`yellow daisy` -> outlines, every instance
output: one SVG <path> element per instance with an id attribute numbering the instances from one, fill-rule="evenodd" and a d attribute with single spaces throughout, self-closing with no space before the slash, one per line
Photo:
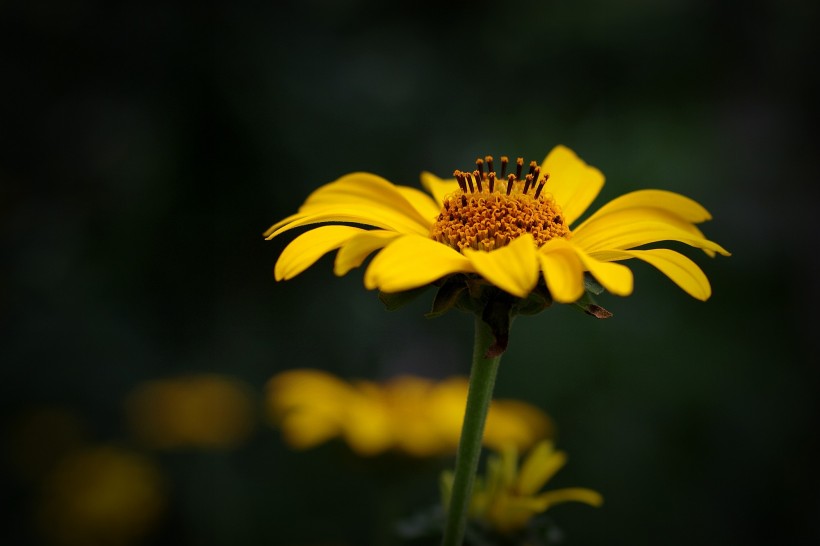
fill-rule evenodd
<path id="1" fill-rule="evenodd" d="M 292 279 L 327 253 L 337 249 L 334 271 L 340 276 L 363 264 L 369 255 L 377 251 L 363 275 L 366 288 L 394 294 L 419 288 L 458 273 L 494 285 L 516 298 L 525 298 L 543 285 L 551 299 L 561 303 L 574 303 L 585 294 L 585 272 L 612 294 L 627 296 L 633 291 L 633 275 L 629 268 L 618 262 L 635 258 L 653 265 L 691 296 L 704 301 L 712 294 L 707 276 L 692 260 L 671 248 L 639 248 L 663 241 L 676 241 L 702 250 L 709 255 L 730 255 L 723 247 L 707 239 L 695 225 L 710 219 L 710 213 L 698 203 L 677 193 L 654 189 L 630 192 L 609 202 L 582 222 L 577 223 L 603 187 L 604 175 L 564 146 L 556 146 L 540 165 L 501 157 L 498 172 L 492 156 L 477 160 L 473 171 L 455 171 L 452 179 L 442 179 L 425 171 L 420 178 L 429 195 L 411 187 L 395 185 L 377 175 L 361 172 L 349 174 L 314 191 L 296 213 L 274 224 L 264 233 L 268 240 L 301 226 L 317 226 L 295 238 L 283 251 L 273 270 L 277 280 Z"/>
<path id="2" fill-rule="evenodd" d="M 548 510 L 551 506 L 561 503 L 575 501 L 598 507 L 603 503 L 602 495 L 590 489 L 576 487 L 540 492 L 541 488 L 566 464 L 566 453 L 556 450 L 550 441 L 544 440 L 535 445 L 519 469 L 517 449 L 511 445 L 488 457 L 485 477 L 477 479 L 468 510 L 472 519 L 495 531 L 505 534 L 510 534 L 525 528 L 534 517 Z M 442 475 L 442 489 L 445 505 L 448 505 L 453 476 L 449 471 Z"/>
<path id="3" fill-rule="evenodd" d="M 461 431 L 468 389 L 468 379 L 456 376 L 442 381 L 435 381 L 410 375 L 398 376 L 384 382 L 362 381 L 348 382 L 319 369 L 291 369 L 279 373 L 270 379 L 267 385 L 267 404 L 271 422 L 280 428 L 287 444 L 296 449 L 308 449 L 336 437 L 342 438 L 354 452 L 363 456 L 374 456 L 391 450 L 415 457 L 429 457 L 455 453 Z M 552 420 L 537 407 L 514 399 L 493 400 L 489 409 L 482 443 L 494 449 L 509 445 L 522 450 L 553 434 Z"/>

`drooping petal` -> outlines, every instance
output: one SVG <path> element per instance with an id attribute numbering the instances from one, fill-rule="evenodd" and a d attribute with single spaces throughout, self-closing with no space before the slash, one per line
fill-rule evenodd
<path id="1" fill-rule="evenodd" d="M 388 229 L 424 233 L 428 232 L 433 219 L 431 210 L 435 205 L 428 203 L 424 204 L 418 196 L 421 192 L 412 189 L 402 190 L 380 177 L 367 173 L 353 173 L 321 187 L 314 191 L 301 206 L 298 212 L 272 225 L 263 235 L 269 239 L 293 227 L 305 224 L 298 221 L 308 218 L 318 218 L 329 217 L 328 221 L 353 222 Z M 334 214 L 343 218 L 338 220 L 333 220 Z M 345 217 L 353 216 L 352 220 Z"/>
<path id="2" fill-rule="evenodd" d="M 422 235 L 429 234 L 429 224 L 423 225 L 401 214 L 389 209 L 372 207 L 367 205 L 357 204 L 355 205 L 338 205 L 319 210 L 314 208 L 311 214 L 297 213 L 288 217 L 269 228 L 265 233 L 266 239 L 271 239 L 285 232 L 294 228 L 317 223 L 338 223 L 345 222 L 371 226 L 401 233 L 414 233 Z"/>
<path id="3" fill-rule="evenodd" d="M 606 290 L 615 295 L 626 296 L 632 293 L 633 287 L 633 275 L 630 269 L 623 265 L 611 262 L 602 261 L 590 255 L 573 243 L 573 248 L 584 266 L 585 270 L 589 271 L 592 275 Z"/>
<path id="4" fill-rule="evenodd" d="M 571 150 L 563 145 L 558 145 L 547 156 L 541 166 L 541 173 L 550 175 L 543 191 L 552 194 L 557 204 L 561 207 L 566 222 L 569 226 L 582 215 L 599 193 L 604 184 L 604 175 L 596 168 L 588 165 Z"/>
<path id="5" fill-rule="evenodd" d="M 425 171 L 421 173 L 421 181 L 423 186 L 433 197 L 438 204 L 442 206 L 444 201 L 444 197 L 458 189 L 458 184 L 455 178 L 443 179 L 429 172 Z"/>
<path id="6" fill-rule="evenodd" d="M 634 208 L 612 212 L 585 223 L 573 232 L 573 243 L 589 252 L 603 250 L 622 250 L 660 241 L 678 241 L 709 252 L 715 252 L 725 255 L 730 254 L 718 244 L 705 238 L 700 230 L 689 222 L 667 211 L 651 208 Z"/>
<path id="7" fill-rule="evenodd" d="M 604 261 L 636 258 L 651 264 L 663 273 L 687 293 L 698 300 L 705 301 L 711 296 L 711 286 L 704 272 L 689 258 L 675 251 L 668 249 L 652 249 L 648 250 L 612 251 L 604 251 L 592 254 L 597 258 Z"/>
<path id="8" fill-rule="evenodd" d="M 274 276 L 277 281 L 288 280 L 299 274 L 312 265 L 325 254 L 340 247 L 350 238 L 366 230 L 349 226 L 322 226 L 307 232 L 294 239 L 282 252 L 274 268 Z"/>
<path id="9" fill-rule="evenodd" d="M 334 268 L 334 273 L 338 276 L 343 276 L 352 269 L 360 266 L 366 258 L 369 255 L 374 251 L 387 245 L 394 239 L 403 235 L 392 231 L 376 230 L 363 232 L 350 238 L 340 249 L 337 253 Z"/>
<path id="10" fill-rule="evenodd" d="M 541 511 L 547 510 L 552 506 L 559 503 L 575 501 L 584 503 L 596 507 L 603 505 L 603 498 L 601 494 L 590 489 L 584 488 L 566 488 L 546 492 L 536 497 L 541 505 Z"/>
<path id="11" fill-rule="evenodd" d="M 584 293 L 583 273 L 584 268 L 574 249 L 565 239 L 555 238 L 550 240 L 539 249 L 538 256 L 544 278 L 552 298 L 556 301 L 562 303 L 571 303 L 578 300 Z"/>
<path id="12" fill-rule="evenodd" d="M 538 282 L 539 263 L 536 254 L 535 242 L 531 234 L 525 234 L 512 241 L 509 245 L 490 252 L 465 249 L 464 254 L 474 266 L 476 271 L 492 284 L 515 296 L 526 297 L 533 289 Z"/>
<path id="13" fill-rule="evenodd" d="M 367 289 L 379 289 L 385 292 L 399 292 L 423 286 L 449 274 L 457 272 L 475 272 L 474 267 L 466 257 L 450 247 L 437 242 L 425 236 L 408 235 L 397 239 L 388 245 L 373 258 L 365 273 L 364 282 Z"/>
<path id="14" fill-rule="evenodd" d="M 516 492 L 523 496 L 533 495 L 543 487 L 564 465 L 566 461 L 566 456 L 563 452 L 555 451 L 551 442 L 547 441 L 541 441 L 532 449 L 522 465 L 516 484 Z"/>
<path id="15" fill-rule="evenodd" d="M 627 209 L 642 209 L 653 208 L 668 212 L 687 222 L 700 223 L 711 219 L 711 215 L 705 208 L 695 201 L 680 194 L 664 190 L 657 190 L 649 189 L 634 191 L 617 197 L 603 206 L 581 224 L 574 229 L 579 231 L 583 226 L 608 214 Z"/>
<path id="16" fill-rule="evenodd" d="M 396 185 L 379 176 L 364 172 L 353 172 L 317 189 L 307 198 L 298 212 L 309 213 L 315 208 L 320 209 L 333 206 L 361 204 L 386 208 L 428 226 L 431 220 L 417 210 L 405 197 Z"/>

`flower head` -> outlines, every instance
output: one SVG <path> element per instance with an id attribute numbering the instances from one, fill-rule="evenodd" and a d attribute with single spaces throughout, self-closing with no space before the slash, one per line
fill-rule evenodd
<path id="1" fill-rule="evenodd" d="M 71 452 L 59 461 L 43 485 L 43 496 L 38 515 L 40 527 L 53 544 L 69 546 L 139 544 L 158 521 L 166 504 L 164 480 L 159 469 L 152 460 L 141 455 L 115 446 L 101 445 L 85 447 Z"/>
<path id="2" fill-rule="evenodd" d="M 591 275 L 605 290 L 624 297 L 634 290 L 631 270 L 619 262 L 637 258 L 657 268 L 691 296 L 704 301 L 711 295 L 710 283 L 700 268 L 689 258 L 671 248 L 637 248 L 664 241 L 675 241 L 703 250 L 707 255 L 730 254 L 718 244 L 708 240 L 695 225 L 712 218 L 707 210 L 687 197 L 665 190 L 639 190 L 620 196 L 577 223 L 603 187 L 604 176 L 564 146 L 556 146 L 540 165 L 533 161 L 525 168 L 522 157 L 513 163 L 501 156 L 497 170 L 493 157 L 478 159 L 472 171 L 455 171 L 451 179 L 442 179 L 428 172 L 422 173 L 422 183 L 430 195 L 410 187 L 394 185 L 381 177 L 363 172 L 349 174 L 314 191 L 296 213 L 276 223 L 265 234 L 269 239 L 301 226 L 317 226 L 295 238 L 283 251 L 274 269 L 276 280 L 287 280 L 299 274 L 328 252 L 338 249 L 334 269 L 339 276 L 362 264 L 370 254 L 379 251 L 364 272 L 365 287 L 392 294 L 422 287 L 458 273 L 495 286 L 516 298 L 525 298 L 542 285 L 553 301 L 574 303 L 585 294 L 585 274 Z"/>
<path id="3" fill-rule="evenodd" d="M 143 444 L 156 449 L 202 448 L 223 449 L 235 448 L 250 435 L 253 424 L 253 404 L 248 387 L 237 380 L 215 374 L 198 374 L 150 381 L 139 385 L 127 398 L 126 409 L 134 433 Z"/>
<path id="4" fill-rule="evenodd" d="M 456 377 L 436 382 L 415 376 L 402 376 L 380 383 L 369 381 L 346 382 L 326 372 L 310 369 L 295 369 L 279 373 L 270 380 L 267 388 L 269 413 L 273 423 L 281 429 L 286 442 L 296 449 L 306 449 L 340 436 L 358 454 L 368 456 L 394 451 L 417 457 L 425 457 L 455 452 L 461 430 L 468 384 L 466 378 Z M 548 416 L 534 406 L 520 401 L 500 399 L 493 401 L 489 411 L 483 444 L 498 449 L 503 445 L 511 445 L 524 449 L 552 434 L 552 423 Z"/>
<path id="5" fill-rule="evenodd" d="M 566 462 L 566 454 L 555 450 L 551 442 L 544 440 L 535 445 L 519 469 L 517 450 L 513 445 L 507 445 L 497 454 L 488 457 L 486 475 L 476 481 L 470 504 L 470 515 L 472 519 L 490 530 L 503 534 L 510 534 L 525 528 L 534 517 L 546 511 L 555 504 L 572 501 L 580 502 L 596 507 L 602 505 L 603 499 L 599 493 L 585 488 L 567 488 L 538 493 Z M 442 486 L 445 506 L 449 505 L 449 492 L 453 477 L 451 472 L 444 472 Z"/>

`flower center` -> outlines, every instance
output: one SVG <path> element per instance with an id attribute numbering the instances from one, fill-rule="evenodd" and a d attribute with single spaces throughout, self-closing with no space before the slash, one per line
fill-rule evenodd
<path id="1" fill-rule="evenodd" d="M 523 157 L 516 160 L 516 172 L 506 175 L 509 159 L 502 155 L 500 176 L 494 171 L 492 155 L 484 159 L 476 159 L 476 169 L 471 173 L 455 170 L 454 175 L 459 185 L 459 189 L 445 197 L 442 210 L 431 230 L 431 238 L 460 251 L 466 248 L 489 251 L 505 246 L 524 233 L 531 233 L 539 247 L 554 237 L 570 238 L 571 232 L 565 224 L 560 209 L 551 196 L 541 192 L 550 174 L 541 175 L 539 166 L 533 160 L 529 165 L 529 171 L 522 179 Z M 486 159 L 487 171 L 483 171 Z"/>

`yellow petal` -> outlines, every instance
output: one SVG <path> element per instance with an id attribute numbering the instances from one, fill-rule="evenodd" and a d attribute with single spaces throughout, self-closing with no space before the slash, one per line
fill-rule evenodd
<path id="1" fill-rule="evenodd" d="M 468 259 L 454 249 L 423 236 L 408 235 L 397 239 L 384 248 L 371 262 L 365 274 L 364 281 L 366 289 L 379 289 L 388 293 L 399 292 L 423 286 L 449 274 L 457 272 L 475 272 L 474 268 Z"/>
<path id="2" fill-rule="evenodd" d="M 458 184 L 455 178 L 443 179 L 429 172 L 425 171 L 421 173 L 421 181 L 423 186 L 433 197 L 436 202 L 441 206 L 443 205 L 444 197 L 458 189 Z"/>
<path id="3" fill-rule="evenodd" d="M 538 408 L 522 401 L 497 399 L 492 401 L 487 416 L 483 440 L 485 446 L 495 450 L 501 450 L 505 444 L 511 444 L 520 449 L 528 449 L 537 441 L 552 435 L 553 425 L 548 416 Z"/>
<path id="4" fill-rule="evenodd" d="M 298 212 L 309 213 L 316 208 L 321 209 L 338 206 L 359 204 L 386 208 L 428 226 L 431 220 L 423 215 L 409 202 L 396 185 L 379 176 L 370 173 L 356 172 L 344 176 L 331 183 L 322 186 L 310 194 Z"/>
<path id="5" fill-rule="evenodd" d="M 307 411 L 294 411 L 284 416 L 279 425 L 281 429 L 284 441 L 291 447 L 298 450 L 309 449 L 340 435 L 342 428 L 337 416 Z"/>
<path id="6" fill-rule="evenodd" d="M 350 400 L 345 410 L 345 417 L 343 423 L 343 434 L 347 443 L 356 453 L 366 456 L 376 455 L 393 447 L 396 432 L 393 427 L 387 410 L 378 398 L 373 398 L 365 394 Z"/>
<path id="7" fill-rule="evenodd" d="M 696 226 L 676 215 L 664 210 L 653 208 L 632 208 L 612 212 L 585 223 L 573 232 L 573 243 L 583 248 L 588 252 L 613 249 L 628 249 L 650 243 L 667 240 L 678 241 L 713 253 L 717 252 L 726 255 L 730 254 L 719 245 L 705 238 L 702 233 Z"/>
<path id="8" fill-rule="evenodd" d="M 422 217 L 428 219 L 429 225 L 434 222 L 441 211 L 441 205 L 436 202 L 427 194 L 415 188 L 404 186 L 396 186 L 397 191 L 415 208 Z"/>
<path id="9" fill-rule="evenodd" d="M 271 239 L 289 230 L 306 225 L 321 223 L 338 223 L 345 222 L 358 224 L 396 231 L 400 233 L 415 233 L 426 236 L 430 231 L 429 224 L 423 225 L 404 215 L 389 209 L 359 204 L 353 205 L 335 206 L 324 209 L 313 209 L 310 214 L 296 213 L 271 226 L 265 233 L 266 239 Z"/>
<path id="10" fill-rule="evenodd" d="M 631 270 L 626 266 L 610 262 L 602 261 L 591 256 L 576 246 L 573 247 L 584 266 L 606 290 L 615 295 L 626 296 L 632 293 L 633 287 L 633 276 Z"/>
<path id="11" fill-rule="evenodd" d="M 464 254 L 470 261 L 478 273 L 492 284 L 515 296 L 526 297 L 533 289 L 537 283 L 538 279 L 539 266 L 534 239 L 530 234 L 525 234 L 512 241 L 509 245 L 490 252 L 465 249 Z"/>
<path id="12" fill-rule="evenodd" d="M 563 452 L 555 451 L 551 442 L 547 441 L 541 441 L 530 451 L 521 468 L 516 485 L 517 492 L 523 496 L 533 495 L 545 485 L 566 462 L 566 456 Z"/>
<path id="13" fill-rule="evenodd" d="M 347 402 L 348 398 L 355 395 L 354 390 L 349 384 L 326 372 L 319 370 L 307 368 L 283 371 L 279 373 L 270 379 L 266 386 L 266 400 L 274 418 L 294 409 L 305 406 L 315 408 L 327 413 L 338 413 L 338 407 L 344 407 Z"/>
<path id="14" fill-rule="evenodd" d="M 538 501 L 542 503 L 543 511 L 556 504 L 573 501 L 585 503 L 594 507 L 600 507 L 603 503 L 603 497 L 595 491 L 585 488 L 566 488 L 543 493 L 537 497 Z"/>
<path id="15" fill-rule="evenodd" d="M 707 277 L 699 267 L 691 260 L 685 256 L 675 251 L 667 249 L 652 249 L 648 250 L 614 251 L 605 251 L 593 254 L 596 258 L 607 261 L 634 258 L 642 260 L 654 266 L 668 277 L 676 284 L 691 296 L 702 301 L 707 300 L 711 295 L 711 287 Z"/>
<path id="16" fill-rule="evenodd" d="M 361 265 L 368 255 L 374 251 L 387 245 L 394 239 L 403 236 L 393 231 L 373 230 L 371 231 L 365 231 L 352 237 L 342 246 L 337 254 L 334 267 L 334 273 L 338 276 L 343 276 L 352 269 Z"/>
<path id="17" fill-rule="evenodd" d="M 711 215 L 705 208 L 695 201 L 682 195 L 670 191 L 649 189 L 634 191 L 620 196 L 609 202 L 599 209 L 582 224 L 578 226 L 576 230 L 588 223 L 608 214 L 627 209 L 636 209 L 654 208 L 668 212 L 687 222 L 700 223 L 711 219 Z"/>
<path id="18" fill-rule="evenodd" d="M 563 145 L 559 145 L 554 148 L 545 159 L 541 166 L 541 173 L 550 175 L 543 191 L 552 194 L 556 202 L 561 208 L 567 224 L 571 225 L 589 206 L 597 196 L 604 184 L 604 175 L 596 168 L 588 165 L 571 150 Z"/>
<path id="19" fill-rule="evenodd" d="M 512 444 L 507 444 L 502 447 L 500 454 L 500 485 L 506 489 L 512 486 L 516 479 L 518 464 L 518 449 Z"/>
<path id="20" fill-rule="evenodd" d="M 565 239 L 555 238 L 549 241 L 538 250 L 538 256 L 545 281 L 552 297 L 556 301 L 562 303 L 571 303 L 579 299 L 584 293 L 583 273 L 584 269 L 582 263 L 572 247 Z"/>
<path id="21" fill-rule="evenodd" d="M 277 262 L 274 269 L 274 274 L 277 281 L 291 279 L 312 265 L 325 254 L 340 247 L 349 239 L 355 235 L 364 231 L 363 229 L 347 226 L 322 226 L 309 231 L 296 238 L 284 249 Z"/>

